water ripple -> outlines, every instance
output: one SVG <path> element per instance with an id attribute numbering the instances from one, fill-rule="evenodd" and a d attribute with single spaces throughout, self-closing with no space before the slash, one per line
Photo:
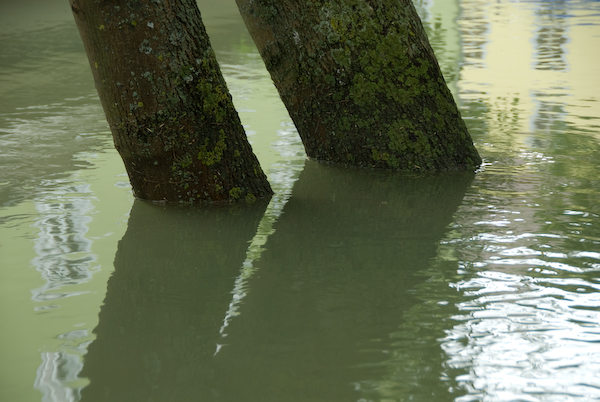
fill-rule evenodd
<path id="1" fill-rule="evenodd" d="M 452 284 L 454 288 L 462 291 L 464 296 L 471 299 L 456 304 L 460 312 L 451 318 L 457 322 L 441 341 L 442 347 L 449 357 L 446 363 L 448 370 L 464 372 L 455 377 L 457 387 L 467 391 L 468 395 L 456 399 L 457 401 L 480 400 L 534 400 L 538 401 L 571 400 L 590 400 L 600 396 L 600 298 L 598 284 L 581 278 L 543 278 L 492 271 L 484 271 L 472 278 Z"/>

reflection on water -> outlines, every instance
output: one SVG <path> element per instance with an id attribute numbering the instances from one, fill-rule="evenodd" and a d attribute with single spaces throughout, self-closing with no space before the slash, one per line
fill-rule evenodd
<path id="1" fill-rule="evenodd" d="M 80 196 L 90 191 L 85 188 L 79 188 L 71 196 L 76 198 L 67 202 L 56 200 L 52 201 L 45 199 L 38 204 L 38 213 L 45 218 L 39 220 L 36 224 L 40 231 L 34 247 L 38 257 L 32 261 L 46 283 L 43 288 L 34 290 L 33 301 L 46 301 L 68 296 L 70 294 L 64 292 L 65 285 L 75 285 L 90 280 L 92 276 L 92 264 L 95 258 L 91 252 L 92 241 L 84 236 L 88 230 L 87 224 L 91 221 L 90 213 L 93 208 L 89 200 Z M 51 308 L 49 304 L 42 308 Z"/>
<path id="2" fill-rule="evenodd" d="M 247 248 L 265 208 L 260 206 L 247 210 L 164 210 L 135 202 L 125 236 L 120 243 L 96 333 L 97 339 L 89 346 L 82 372 L 92 383 L 82 391 L 82 400 L 145 400 L 151 394 L 159 399 L 194 400 L 212 398 L 227 400 L 338 400 L 376 393 L 379 376 L 397 368 L 398 362 L 388 362 L 392 335 L 415 300 L 408 290 L 422 279 L 413 274 L 428 265 L 472 178 L 472 174 L 405 178 L 392 174 L 337 169 L 307 162 L 257 261 L 253 261 L 253 275 L 245 277 L 245 286 L 237 288 L 233 277 L 243 264 Z M 245 297 L 233 315 L 229 301 L 232 288 Z M 440 370 L 439 352 L 437 362 L 430 369 Z M 224 316 L 228 327 L 223 331 Z"/>
<path id="3" fill-rule="evenodd" d="M 511 184 L 514 189 L 531 187 L 531 191 L 513 193 L 512 200 L 489 195 L 480 199 L 476 220 L 457 220 L 457 229 L 442 246 L 455 252 L 461 278 L 449 284 L 462 296 L 456 303 L 458 310 L 450 319 L 457 322 L 440 341 L 448 357 L 447 365 L 454 374 L 451 383 L 459 389 L 468 390 L 469 396 L 458 400 L 514 400 L 527 396 L 527 400 L 589 400 L 600 395 L 600 379 L 596 357 L 600 352 L 600 316 L 597 311 L 600 305 L 598 299 L 600 260 L 599 214 L 571 210 L 569 204 L 563 206 L 562 215 L 550 214 L 547 210 L 549 203 L 558 202 L 552 191 L 541 193 L 535 189 L 543 186 L 542 181 L 523 175 Z M 478 202 L 468 197 L 466 203 L 477 206 Z M 563 190 L 559 197 L 569 195 Z"/>
<path id="4" fill-rule="evenodd" d="M 211 396 L 211 381 L 215 376 L 210 362 L 220 338 L 219 329 L 225 315 L 236 275 L 245 258 L 249 241 L 253 238 L 266 206 L 263 202 L 248 208 L 218 208 L 206 210 L 193 210 L 152 206 L 138 201 L 134 203 L 128 223 L 127 232 L 119 244 L 115 259 L 115 270 L 109 281 L 106 297 L 99 316 L 99 324 L 95 329 L 96 339 L 88 348 L 81 375 L 92 381 L 82 392 L 82 400 L 138 401 L 153 398 L 160 400 L 197 400 L 204 395 Z"/>
<path id="5" fill-rule="evenodd" d="M 536 25 L 539 27 L 536 39 L 536 45 L 535 68 L 539 70 L 544 70 L 548 69 L 555 70 L 565 70 L 567 66 L 565 58 L 564 44 L 567 42 L 566 21 L 568 13 L 568 1 L 564 0 L 562 1 L 544 2 L 536 11 L 538 20 Z"/>
<path id="6" fill-rule="evenodd" d="M 475 0 L 479 11 L 474 19 L 465 8 L 458 25 L 471 45 L 481 50 L 466 53 L 461 91 L 472 131 L 482 143 L 488 164 L 475 181 L 464 202 L 464 214 L 459 211 L 452 234 L 442 245 L 457 263 L 461 278 L 448 284 L 461 295 L 455 302 L 456 311 L 447 317 L 455 323 L 439 341 L 447 357 L 448 383 L 457 394 L 465 393 L 458 401 L 526 400 L 537 401 L 594 400 L 600 397 L 600 378 L 597 361 L 600 351 L 600 321 L 598 297 L 600 252 L 598 157 L 598 133 L 600 114 L 598 73 L 582 75 L 598 56 L 588 51 L 600 45 L 599 2 L 560 2 L 495 3 Z"/>
<path id="7" fill-rule="evenodd" d="M 72 384 L 77 380 L 83 365 L 79 356 L 62 352 L 50 352 L 41 354 L 42 362 L 36 373 L 36 379 L 34 383 L 34 387 L 43 393 L 42 402 L 68 401 L 76 401 L 80 400 L 81 388 L 72 386 L 66 388 L 64 384 Z"/>
<path id="8" fill-rule="evenodd" d="M 0 401 L 167 400 L 422 401 L 586 401 L 600 399 L 600 153 L 600 53 L 600 1 L 563 1 L 415 0 L 442 68 L 486 164 L 474 175 L 412 177 L 337 169 L 305 161 L 301 142 L 244 27 L 233 0 L 199 2 L 209 34 L 251 142 L 276 193 L 269 204 L 246 209 L 193 210 L 164 208 L 132 201 L 121 162 L 114 151 L 67 2 L 60 0 L 0 1 L 0 253 L 0 312 L 3 324 L 0 328 Z"/>

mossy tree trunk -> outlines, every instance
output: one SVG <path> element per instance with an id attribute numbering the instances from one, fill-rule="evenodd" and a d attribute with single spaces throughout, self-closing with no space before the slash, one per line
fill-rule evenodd
<path id="1" fill-rule="evenodd" d="M 299 132 L 309 157 L 323 161 L 354 166 L 404 170 L 474 170 L 481 161 L 442 74 L 425 32 L 411 0 L 236 0 L 240 11 L 279 92 Z"/>
<path id="2" fill-rule="evenodd" d="M 115 145 L 124 162 L 136 197 L 147 200 L 192 203 L 197 202 L 242 201 L 252 202 L 256 198 L 271 195 L 271 189 L 249 144 L 211 47 L 195 0 L 70 0 L 71 7 L 86 50 L 100 98 L 113 135 Z"/>

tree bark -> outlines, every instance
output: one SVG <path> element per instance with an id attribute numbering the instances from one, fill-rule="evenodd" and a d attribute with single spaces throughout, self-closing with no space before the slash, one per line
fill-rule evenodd
<path id="1" fill-rule="evenodd" d="M 89 59 L 99 96 L 112 132 L 115 145 L 123 160 L 136 197 L 147 200 L 192 203 L 196 202 L 243 201 L 250 202 L 273 193 L 249 144 L 211 47 L 195 0 L 70 0 L 71 7 Z"/>
<path id="2" fill-rule="evenodd" d="M 279 92 L 299 132 L 309 157 L 332 163 L 385 169 L 419 171 L 474 170 L 481 161 L 442 74 L 425 32 L 411 0 L 236 0 L 238 7 Z"/>

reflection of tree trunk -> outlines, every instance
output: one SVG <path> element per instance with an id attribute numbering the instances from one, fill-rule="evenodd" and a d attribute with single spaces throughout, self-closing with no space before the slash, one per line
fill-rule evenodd
<path id="1" fill-rule="evenodd" d="M 249 282 L 245 302 L 228 329 L 227 343 L 216 362 L 221 373 L 229 373 L 227 378 L 244 379 L 241 387 L 222 387 L 228 396 L 223 400 L 274 401 L 347 401 L 361 398 L 352 385 L 362 381 L 381 381 L 387 374 L 385 350 L 393 350 L 390 334 L 398 331 L 404 313 L 416 302 L 408 292 L 422 279 L 415 274 L 429 266 L 431 258 L 436 256 L 437 246 L 460 203 L 473 174 L 407 178 L 381 172 L 346 171 L 308 161 L 296 184 L 261 258 L 255 265 L 257 272 Z M 427 360 L 405 363 L 420 370 L 441 373 L 441 350 L 433 349 Z"/>
<path id="2" fill-rule="evenodd" d="M 236 316 L 229 319 L 225 338 L 219 332 L 232 298 L 230 292 L 263 209 L 243 210 L 236 216 L 224 211 L 162 211 L 136 202 L 125 237 L 121 240 L 94 342 L 89 346 L 82 374 L 92 382 L 82 393 L 82 400 L 136 401 L 140 400 L 215 401 L 347 401 L 361 398 L 352 385 L 362 381 L 379 381 L 387 375 L 384 350 L 394 349 L 389 338 L 402 322 L 402 316 L 415 302 L 408 292 L 422 280 L 414 274 L 427 267 L 473 175 L 467 174 L 409 178 L 383 172 L 338 169 L 308 161 L 258 261 L 254 261 L 255 274 L 243 285 L 244 296 Z M 441 351 L 435 350 L 422 361 L 405 363 L 426 370 L 439 370 Z M 216 344 L 225 344 L 215 355 Z"/>
<path id="3" fill-rule="evenodd" d="M 124 161 L 135 195 L 143 199 L 181 202 L 237 200 L 252 201 L 256 198 L 271 194 L 271 189 L 248 142 L 205 31 L 195 0 L 165 0 L 113 1 L 69 0 L 86 50 L 100 98 L 111 129 L 116 147 Z"/>
<path id="4" fill-rule="evenodd" d="M 213 374 L 210 362 L 219 338 L 219 330 L 231 299 L 230 293 L 246 255 L 248 243 L 253 237 L 265 209 L 265 203 L 259 203 L 249 208 L 233 209 L 222 208 L 205 210 L 163 209 L 136 201 L 131 212 L 127 231 L 120 243 L 115 260 L 115 271 L 109 281 L 106 298 L 100 313 L 98 327 L 94 330 L 98 338 L 89 346 L 81 375 L 90 379 L 92 383 L 82 391 L 82 401 L 159 401 L 176 400 L 180 401 L 203 400 L 202 396 L 211 396 Z"/>
<path id="5" fill-rule="evenodd" d="M 248 28 L 303 141 L 309 157 L 334 163 L 390 169 L 417 170 L 473 170 L 481 161 L 444 79 L 425 32 L 411 0 L 280 1 L 264 0 L 236 0 Z"/>

